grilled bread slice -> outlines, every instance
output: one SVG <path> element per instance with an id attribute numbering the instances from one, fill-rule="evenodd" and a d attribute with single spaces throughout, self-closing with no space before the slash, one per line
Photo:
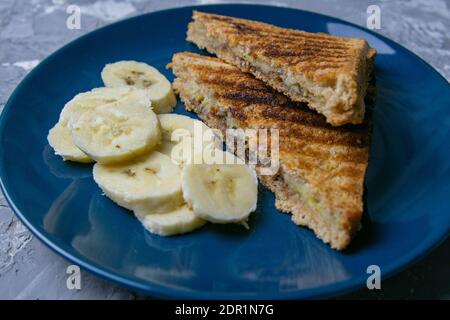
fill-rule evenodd
<path id="1" fill-rule="evenodd" d="M 309 107 L 324 115 L 328 123 L 337 126 L 349 123 L 354 124 L 363 123 L 365 109 L 364 98 L 375 52 L 364 39 L 338 37 L 320 33 L 310 33 L 297 30 L 282 28 L 254 21 L 194 11 L 193 20 L 188 27 L 187 40 L 193 42 L 199 47 L 208 51 L 245 72 L 249 72 L 280 92 L 284 93 L 294 101 L 308 103 Z"/>
<path id="2" fill-rule="evenodd" d="M 370 127 L 368 118 L 360 125 L 349 125 L 334 127 L 326 123 L 325 117 L 309 109 L 302 103 L 296 103 L 266 85 L 261 81 L 231 65 L 219 59 L 191 53 L 176 53 L 169 65 L 176 76 L 173 86 L 186 105 L 186 109 L 193 111 L 210 126 L 224 131 L 228 128 L 253 129 L 264 128 L 277 128 L 279 132 L 279 171 L 273 175 L 263 175 L 257 166 L 257 172 L 262 183 L 276 194 L 276 206 L 280 211 L 292 213 L 292 219 L 296 224 L 306 226 L 312 229 L 318 237 L 335 249 L 342 250 L 349 244 L 353 235 L 358 231 L 363 210 L 363 184 L 368 161 Z"/>

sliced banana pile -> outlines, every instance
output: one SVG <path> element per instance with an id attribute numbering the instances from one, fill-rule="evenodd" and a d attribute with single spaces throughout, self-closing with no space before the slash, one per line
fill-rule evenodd
<path id="1" fill-rule="evenodd" d="M 135 61 L 121 61 L 105 66 L 102 75 L 106 87 L 94 89 L 77 95 L 64 106 L 57 124 L 49 131 L 48 142 L 55 152 L 65 160 L 80 162 L 96 162 L 93 168 L 93 178 L 105 195 L 120 206 L 132 211 L 147 230 L 157 235 L 168 236 L 190 232 L 202 226 L 208 221 L 215 223 L 246 223 L 249 214 L 256 209 L 257 195 L 257 182 L 255 171 L 232 154 L 220 150 L 222 143 L 213 130 L 200 121 L 176 114 L 154 114 L 173 110 L 176 100 L 168 80 L 152 67 Z"/>

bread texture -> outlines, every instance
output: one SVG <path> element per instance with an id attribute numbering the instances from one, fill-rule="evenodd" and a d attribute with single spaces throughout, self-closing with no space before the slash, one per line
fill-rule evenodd
<path id="1" fill-rule="evenodd" d="M 175 54 L 172 61 L 169 65 L 176 76 L 173 86 L 185 104 L 187 110 L 193 111 L 211 127 L 224 131 L 229 128 L 251 129 L 276 128 L 279 133 L 279 170 L 271 175 L 262 175 L 260 166 L 256 166 L 260 181 L 276 195 L 276 207 L 283 212 L 291 213 L 293 222 L 299 225 L 306 226 L 313 230 L 317 236 L 332 247 L 339 250 L 346 248 L 359 228 L 363 210 L 363 184 L 368 161 L 370 134 L 370 111 L 362 124 L 333 127 L 327 123 L 325 117 L 311 110 L 303 103 L 293 102 L 284 95 L 279 93 L 251 75 L 219 59 L 185 52 Z"/>
<path id="2" fill-rule="evenodd" d="M 204 49 L 238 68 L 242 71 L 251 73 L 258 79 L 297 102 L 306 102 L 310 108 L 324 115 L 327 122 L 334 126 L 348 124 L 359 124 L 363 122 L 365 110 L 364 99 L 376 51 L 368 45 L 366 40 L 357 38 L 343 38 L 321 33 L 313 33 L 277 27 L 269 24 L 248 20 L 193 11 L 193 21 L 188 25 L 187 40 L 196 44 L 199 48 Z"/>

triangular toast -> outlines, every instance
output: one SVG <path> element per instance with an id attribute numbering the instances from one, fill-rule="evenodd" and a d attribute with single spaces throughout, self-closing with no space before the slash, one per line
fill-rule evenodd
<path id="1" fill-rule="evenodd" d="M 363 123 L 365 109 L 364 98 L 368 84 L 375 52 L 364 39 L 337 37 L 322 33 L 310 33 L 302 31 L 277 27 L 269 24 L 248 20 L 194 11 L 193 20 L 189 25 L 187 40 L 191 41 L 229 63 L 237 67 L 242 71 L 251 73 L 258 79 L 297 102 L 306 102 L 310 108 L 324 115 L 328 123 L 337 126 L 349 123 L 354 124 Z"/>
<path id="2" fill-rule="evenodd" d="M 276 207 L 282 211 L 292 213 L 292 220 L 297 224 L 306 226 L 312 229 L 320 239 L 339 250 L 344 249 L 359 229 L 363 208 L 363 184 L 368 161 L 370 130 L 369 113 L 362 125 L 349 125 L 334 127 L 326 123 L 325 117 L 307 108 L 305 104 L 292 102 L 285 96 L 277 92 L 249 74 L 243 72 L 219 59 L 191 53 L 179 53 L 174 55 L 173 60 L 170 66 L 176 76 L 173 86 L 184 102 L 187 109 L 193 111 L 211 127 L 223 130 L 230 128 L 277 128 L 279 132 L 279 171 L 274 175 L 259 175 L 260 181 L 276 194 Z"/>

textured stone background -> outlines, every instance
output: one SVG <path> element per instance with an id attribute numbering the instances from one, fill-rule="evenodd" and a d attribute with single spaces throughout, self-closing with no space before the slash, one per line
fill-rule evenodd
<path id="1" fill-rule="evenodd" d="M 146 12 L 183 5 L 214 2 L 219 3 L 223 1 L 154 1 L 132 0 L 123 1 L 115 0 L 86 1 L 78 0 L 0 0 L 0 109 L 2 109 L 12 91 L 30 69 L 52 52 L 80 35 L 116 20 Z M 66 268 L 70 263 L 54 253 L 33 236 L 16 218 L 0 193 L 0 299 L 128 299 L 145 298 L 82 271 L 82 290 L 72 291 L 66 288 Z M 281 6 L 294 7 L 331 15 L 365 26 L 367 5 L 376 4 L 381 8 L 381 33 L 402 44 L 419 55 L 432 65 L 448 79 L 450 78 L 450 0 L 379 1 L 375 0 L 309 1 L 281 0 L 283 1 L 260 1 L 260 3 L 273 3 Z M 375 291 L 363 290 L 348 295 L 342 298 L 370 298 L 374 299 L 407 298 L 429 298 L 450 299 L 450 238 L 420 263 L 382 283 L 382 290 Z M 69 4 L 76 4 L 81 7 L 82 17 L 82 30 L 67 30 L 66 25 L 66 9 Z"/>

